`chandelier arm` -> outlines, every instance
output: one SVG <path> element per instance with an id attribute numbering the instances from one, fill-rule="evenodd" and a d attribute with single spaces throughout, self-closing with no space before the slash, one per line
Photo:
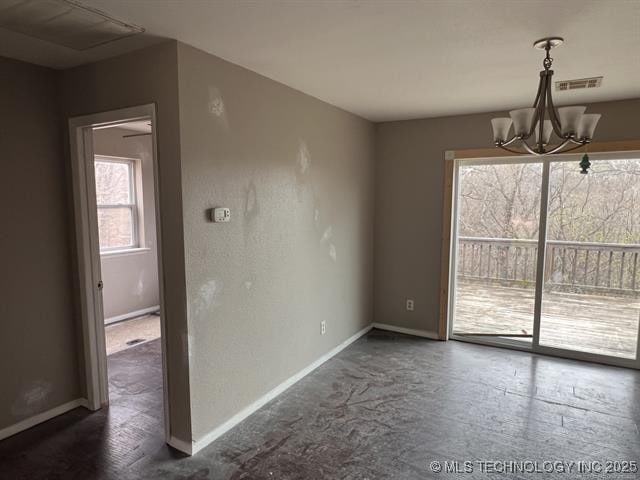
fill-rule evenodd
<path id="1" fill-rule="evenodd" d="M 502 147 L 503 146 L 507 146 L 513 143 L 520 138 L 518 135 L 514 134 L 514 136 L 510 139 L 498 145 L 498 146 Z"/>
<path id="2" fill-rule="evenodd" d="M 579 145 L 572 147 L 562 152 L 562 153 L 566 153 L 577 150 L 583 146 L 584 145 Z"/>
<path id="3" fill-rule="evenodd" d="M 586 140 L 577 140 L 572 136 L 568 138 L 571 142 L 579 146 L 582 146 L 587 144 L 591 142 Z"/>
<path id="4" fill-rule="evenodd" d="M 498 147 L 508 152 L 520 155 L 526 154 L 527 152 L 520 151 L 509 148 L 504 147 L 503 145 L 498 145 Z"/>
<path id="5" fill-rule="evenodd" d="M 529 153 L 536 156 L 540 155 L 540 153 L 531 148 L 525 140 L 523 140 L 522 143 L 523 148 Z"/>
<path id="6" fill-rule="evenodd" d="M 533 108 L 537 108 L 539 100 L 540 100 L 541 96 L 543 96 L 543 85 L 544 71 L 540 71 L 540 78 L 537 93 L 535 99 L 533 103 Z"/>
<path id="7" fill-rule="evenodd" d="M 546 106 L 546 96 L 542 95 L 539 106 L 538 115 L 537 122 L 538 120 L 538 137 L 536 140 L 537 152 L 544 153 L 544 145 L 543 141 L 544 131 L 544 126 Z M 544 83 L 544 89 L 546 90 L 548 87 L 548 78 L 545 74 Z"/>
<path id="8" fill-rule="evenodd" d="M 552 123 L 554 133 L 560 138 L 564 138 L 562 136 L 561 125 L 557 115 L 556 109 L 553 102 L 552 95 L 552 89 L 548 87 L 546 92 L 547 100 L 547 108 L 549 112 L 549 116 Z M 549 70 L 547 73 L 548 83 L 550 86 L 553 73 L 553 70 Z"/>
<path id="9" fill-rule="evenodd" d="M 563 153 L 568 153 L 568 152 L 576 149 L 581 147 L 583 145 L 580 145 L 570 148 L 566 150 L 562 150 L 571 142 L 571 138 L 566 138 L 563 142 L 546 153 L 548 154 Z"/>
<path id="10" fill-rule="evenodd" d="M 571 139 L 567 139 L 559 145 L 555 147 L 551 150 L 543 154 L 535 151 L 523 140 L 522 141 L 523 148 L 527 151 L 520 151 L 505 147 L 506 144 L 496 145 L 500 148 L 511 153 L 522 155 L 528 153 L 537 156 L 548 155 L 558 153 L 568 153 L 572 151 L 577 150 L 585 144 L 579 144 L 565 150 L 561 150 L 571 142 L 572 144 Z"/>
<path id="11" fill-rule="evenodd" d="M 534 117 L 532 121 L 530 129 L 527 134 L 521 137 L 521 139 L 525 139 L 530 137 L 533 133 L 537 122 L 541 112 L 540 107 L 544 102 L 545 80 L 544 72 L 540 72 L 540 79 L 536 96 L 533 104 L 533 108 L 535 109 Z"/>
<path id="12" fill-rule="evenodd" d="M 569 148 L 560 152 L 556 152 L 558 153 L 562 153 L 562 154 L 571 152 L 577 150 L 583 146 L 584 145 L 577 145 Z"/>

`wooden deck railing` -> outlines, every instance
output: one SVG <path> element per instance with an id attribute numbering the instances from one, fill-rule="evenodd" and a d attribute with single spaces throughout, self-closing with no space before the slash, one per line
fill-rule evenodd
<path id="1" fill-rule="evenodd" d="M 545 287 L 578 292 L 596 291 L 603 294 L 629 294 L 636 295 L 640 293 L 640 245 L 558 241 L 548 241 L 545 266 Z M 504 284 L 528 286 L 535 283 L 538 247 L 538 240 L 468 237 L 459 237 L 457 262 L 458 266 L 458 277 L 494 281 Z"/>

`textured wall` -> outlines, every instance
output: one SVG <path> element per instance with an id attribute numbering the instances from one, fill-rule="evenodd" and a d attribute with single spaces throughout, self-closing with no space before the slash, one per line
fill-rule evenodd
<path id="1" fill-rule="evenodd" d="M 61 129 L 57 108 L 54 71 L 15 61 L 0 58 L 0 157 L 2 164 L 0 179 L 0 217 L 2 221 L 0 232 L 0 332 L 0 429 L 42 412 L 76 399 L 80 396 L 77 357 L 69 237 L 70 221 L 66 196 L 65 165 L 61 142 Z"/>
<path id="2" fill-rule="evenodd" d="M 94 154 L 140 159 L 142 183 L 142 198 L 144 225 L 144 246 L 150 250 L 133 253 L 101 255 L 102 278 L 104 285 L 102 293 L 105 319 L 126 314 L 159 305 L 155 208 L 153 161 L 152 152 L 152 136 L 122 137 L 125 135 L 138 132 L 116 128 L 94 130 Z"/>
<path id="3" fill-rule="evenodd" d="M 161 230 L 163 254 L 163 278 L 165 301 L 167 373 L 169 384 L 171 434 L 184 442 L 191 439 L 190 422 L 188 355 L 185 288 L 184 253 L 182 218 L 182 196 L 181 187 L 179 117 L 178 105 L 177 44 L 173 40 L 165 43 L 126 55 L 61 72 L 59 82 L 62 112 L 65 118 L 145 104 L 155 103 L 157 115 L 158 151 L 159 168 L 157 173 L 160 186 Z"/>
<path id="4" fill-rule="evenodd" d="M 439 300 L 444 151 L 471 148 L 490 148 L 492 137 L 490 119 L 506 113 L 484 114 L 384 123 L 376 124 L 376 187 L 375 282 L 374 309 L 376 322 L 429 331 L 437 331 Z M 639 100 L 599 103 L 591 105 L 588 110 L 604 114 L 596 132 L 596 141 L 640 139 L 640 124 L 637 120 L 640 104 Z M 405 310 L 405 298 L 415 298 L 415 311 L 411 312 Z"/>
<path id="5" fill-rule="evenodd" d="M 191 399 L 194 439 L 198 439 L 371 322 L 373 243 L 373 165 L 374 127 L 369 122 L 263 77 L 188 46 L 179 44 L 180 126 L 190 351 Z M 207 222 L 206 209 L 217 206 L 231 207 L 231 222 L 224 225 Z M 320 321 L 327 321 L 327 335 L 320 335 Z"/>

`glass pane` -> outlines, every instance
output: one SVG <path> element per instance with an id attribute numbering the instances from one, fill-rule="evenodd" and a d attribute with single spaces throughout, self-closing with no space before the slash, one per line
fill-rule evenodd
<path id="1" fill-rule="evenodd" d="M 134 242 L 133 235 L 132 209 L 128 207 L 117 207 L 115 208 L 98 208 L 98 217 L 99 241 L 101 250 L 113 248 L 133 246 Z"/>
<path id="2" fill-rule="evenodd" d="M 516 164 L 460 166 L 459 170 L 457 268 L 453 333 L 461 335 L 491 335 L 516 338 L 531 341 L 533 328 L 537 249 L 542 169 L 542 163 L 520 163 Z"/>
<path id="3" fill-rule="evenodd" d="M 624 358 L 635 359 L 640 315 L 640 207 L 640 159 L 595 161 L 589 174 L 581 175 L 576 161 L 552 163 L 550 173 L 550 190 L 547 241 L 540 338 L 541 345 Z"/>
<path id="4" fill-rule="evenodd" d="M 131 188 L 130 167 L 130 163 L 102 161 L 97 160 L 95 163 L 95 170 L 96 190 L 97 204 L 126 204 L 133 203 L 131 199 Z"/>

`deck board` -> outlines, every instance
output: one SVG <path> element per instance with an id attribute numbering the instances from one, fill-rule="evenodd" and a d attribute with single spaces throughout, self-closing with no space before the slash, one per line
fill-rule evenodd
<path id="1" fill-rule="evenodd" d="M 540 344 L 544 345 L 624 358 L 635 358 L 640 318 L 640 300 L 635 298 L 552 292 L 544 293 L 541 323 Z M 510 287 L 458 280 L 454 319 L 454 334 L 500 334 L 504 336 L 533 334 L 534 289 Z"/>

